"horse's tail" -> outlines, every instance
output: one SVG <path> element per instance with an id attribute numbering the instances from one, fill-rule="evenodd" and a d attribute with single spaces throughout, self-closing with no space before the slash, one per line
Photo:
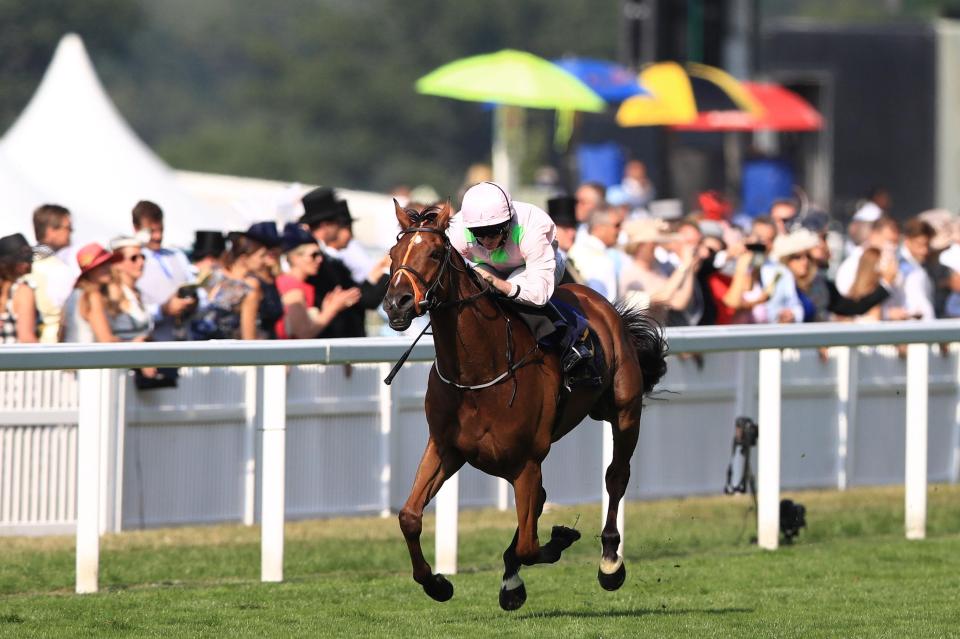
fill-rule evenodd
<path id="1" fill-rule="evenodd" d="M 662 325 L 655 319 L 650 316 L 646 310 L 638 306 L 630 304 L 628 300 L 618 299 L 615 305 L 637 353 L 643 378 L 643 389 L 645 395 L 650 393 L 667 371 L 666 357 L 668 349 Z"/>

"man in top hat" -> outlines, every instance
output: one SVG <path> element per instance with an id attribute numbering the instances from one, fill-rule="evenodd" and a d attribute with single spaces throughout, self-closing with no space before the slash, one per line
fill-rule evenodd
<path id="1" fill-rule="evenodd" d="M 571 283 L 586 284 L 584 279 L 569 256 L 569 250 L 573 245 L 576 238 L 578 226 L 576 215 L 577 199 L 570 196 L 558 196 L 548 200 L 548 214 L 555 224 L 558 247 L 558 255 L 564 262 L 564 271 L 558 285 Z"/>
<path id="2" fill-rule="evenodd" d="M 329 338 L 361 337 L 366 336 L 365 323 L 365 310 L 376 308 L 382 300 L 386 290 L 387 279 L 379 277 L 373 281 L 368 277 L 358 282 L 353 276 L 349 267 L 335 254 L 343 222 L 348 219 L 352 222 L 346 202 L 338 203 L 332 188 L 320 187 L 303 196 L 304 213 L 299 222 L 308 228 L 311 234 L 319 243 L 324 254 L 324 258 L 316 275 L 309 277 L 307 282 L 315 288 L 315 300 L 319 301 L 338 286 L 345 290 L 359 287 L 361 297 L 358 303 L 341 311 L 318 337 Z"/>

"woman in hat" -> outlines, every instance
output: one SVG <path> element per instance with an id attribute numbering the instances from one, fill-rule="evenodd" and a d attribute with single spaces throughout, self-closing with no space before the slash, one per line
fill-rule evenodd
<path id="1" fill-rule="evenodd" d="M 28 243 L 22 234 L 15 234 L 0 238 L 0 343 L 34 343 L 38 341 L 38 325 L 34 291 L 25 277 L 31 272 L 32 252 Z"/>
<path id="2" fill-rule="evenodd" d="M 109 252 L 98 243 L 90 243 L 81 248 L 77 253 L 76 259 L 81 271 L 74 288 L 64 307 L 62 325 L 64 329 L 64 341 L 85 343 L 96 342 L 115 342 L 120 340 L 111 329 L 108 312 L 108 288 L 113 279 L 112 272 L 112 265 L 120 260 L 119 254 Z"/>
<path id="3" fill-rule="evenodd" d="M 277 230 L 276 224 L 272 221 L 254 223 L 246 232 L 246 236 L 265 246 L 266 250 L 260 267 L 252 271 L 253 276 L 257 279 L 261 293 L 261 298 L 258 310 L 258 326 L 265 339 L 276 339 L 276 323 L 283 315 L 283 306 L 279 291 L 276 285 L 276 278 L 280 272 L 279 260 L 282 253 L 281 239 Z"/>
<path id="4" fill-rule="evenodd" d="M 319 310 L 315 305 L 315 288 L 305 280 L 318 272 L 323 256 L 318 243 L 310 233 L 295 223 L 288 223 L 284 229 L 282 238 L 284 254 L 289 266 L 288 272 L 277 277 L 276 281 L 284 309 L 284 315 L 276 324 L 276 335 L 282 339 L 312 338 L 320 334 L 338 313 L 359 301 L 360 292 L 358 288 L 347 289 L 337 286 L 324 297 Z"/>
<path id="5" fill-rule="evenodd" d="M 207 303 L 199 317 L 190 324 L 195 339 L 243 339 L 250 340 L 266 337 L 258 331 L 257 321 L 261 294 L 259 280 L 252 274 L 260 269 L 267 251 L 264 245 L 243 233 L 230 233 L 230 247 L 224 255 L 222 273 L 210 289 Z"/>
<path id="6" fill-rule="evenodd" d="M 110 247 L 117 259 L 113 267 L 113 278 L 107 289 L 107 317 L 113 334 L 121 341 L 145 341 L 152 332 L 154 324 L 153 319 L 143 302 L 136 284 L 143 274 L 145 258 L 140 241 L 132 237 L 122 236 L 111 240 Z"/>
<path id="7" fill-rule="evenodd" d="M 625 252 L 631 260 L 624 265 L 620 273 L 619 294 L 624 297 L 631 297 L 639 303 L 648 305 L 655 318 L 664 323 L 670 310 L 680 311 L 688 307 L 694 293 L 695 277 L 701 259 L 693 246 L 682 244 L 684 252 L 680 264 L 669 276 L 665 275 L 656 262 L 655 251 L 657 245 L 674 241 L 679 236 L 667 232 L 667 226 L 662 220 L 652 218 L 627 221 L 624 228 L 627 238 Z"/>

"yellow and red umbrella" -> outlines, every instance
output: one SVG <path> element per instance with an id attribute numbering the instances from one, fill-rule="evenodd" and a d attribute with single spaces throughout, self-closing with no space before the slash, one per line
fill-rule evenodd
<path id="1" fill-rule="evenodd" d="M 794 92 L 778 84 L 764 83 L 744 82 L 742 86 L 762 105 L 764 112 L 759 116 L 741 110 L 721 110 L 701 112 L 692 123 L 674 125 L 677 130 L 727 132 L 765 130 L 778 131 L 813 131 L 821 129 L 823 125 L 822 116 L 811 104 Z"/>
<path id="2" fill-rule="evenodd" d="M 646 66 L 639 75 L 641 85 L 649 91 L 649 95 L 634 96 L 624 101 L 617 112 L 617 122 L 622 126 L 686 125 L 696 122 L 699 114 L 711 111 L 735 111 L 748 113 L 755 117 L 762 117 L 765 111 L 759 101 L 737 80 L 721 69 L 693 62 L 683 66 L 675 62 L 662 62 Z"/>

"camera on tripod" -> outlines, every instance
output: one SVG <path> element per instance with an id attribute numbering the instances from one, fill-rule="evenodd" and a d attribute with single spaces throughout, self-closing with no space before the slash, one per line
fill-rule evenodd
<path id="1" fill-rule="evenodd" d="M 751 465 L 751 449 L 757 446 L 759 435 L 759 427 L 750 417 L 742 416 L 735 419 L 735 428 L 730 461 L 727 468 L 724 494 L 748 493 L 753 497 L 754 507 L 756 509 L 756 481 Z M 806 510 L 803 505 L 784 498 L 780 503 L 780 531 L 786 544 L 791 544 L 799 533 L 800 529 L 806 526 L 805 516 Z"/>

